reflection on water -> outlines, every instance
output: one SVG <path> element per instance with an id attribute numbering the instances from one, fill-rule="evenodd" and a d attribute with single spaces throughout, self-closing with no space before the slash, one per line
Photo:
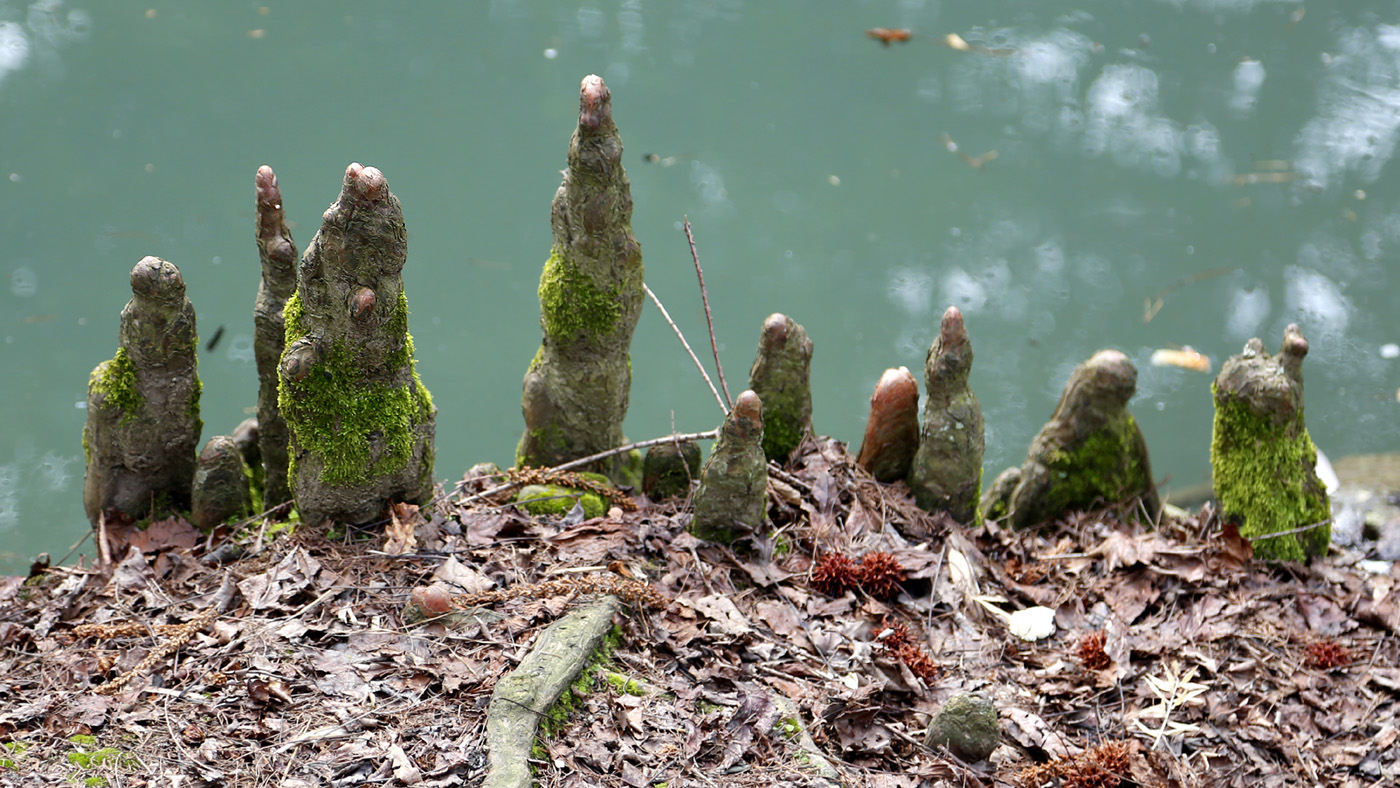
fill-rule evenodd
<path id="1" fill-rule="evenodd" d="M 1189 346 L 1218 364 L 1256 335 L 1275 348 L 1287 322 L 1299 322 L 1312 344 L 1306 367 L 1311 434 L 1333 456 L 1400 449 L 1400 332 L 1392 313 L 1400 298 L 1400 184 L 1390 171 L 1400 125 L 1400 9 L 1392 3 L 1300 4 L 1294 0 L 1164 0 L 1158 3 L 942 3 L 920 0 L 834 4 L 817 15 L 795 2 L 594 0 L 556 5 L 511 0 L 433 8 L 344 0 L 333 18 L 292 4 L 153 7 L 0 1 L 0 228 L 8 286 L 0 294 L 0 528 L 19 555 L 65 547 L 82 531 L 80 434 L 87 372 L 112 353 L 130 265 L 152 253 L 179 264 L 207 335 L 227 325 L 227 335 L 200 359 L 207 435 L 232 430 L 254 399 L 250 311 L 257 280 L 250 184 L 257 164 L 276 166 L 299 242 L 308 242 L 349 160 L 381 166 L 404 205 L 411 241 L 406 272 L 420 372 L 440 407 L 437 476 L 450 479 L 477 460 L 508 462 L 519 433 L 520 374 L 538 345 L 536 278 L 548 251 L 548 216 L 582 75 L 600 72 L 612 87 L 649 281 L 696 347 L 707 343 L 681 217 L 694 224 L 731 390 L 742 383 L 763 317 L 780 310 L 804 324 L 816 343 L 814 407 L 818 430 L 849 441 L 860 437 L 871 388 L 885 367 L 919 369 L 947 304 L 962 308 L 977 355 L 971 381 L 986 414 L 988 473 L 1019 461 L 1075 365 L 1105 345 L 1123 349 L 1139 367 L 1138 414 L 1158 472 L 1185 486 L 1208 478 L 1211 379 L 1190 364 L 1151 365 Z M 713 428 L 713 400 L 650 306 L 634 339 L 630 437 Z M 910 30 L 909 40 L 883 48 L 866 30 Z"/>

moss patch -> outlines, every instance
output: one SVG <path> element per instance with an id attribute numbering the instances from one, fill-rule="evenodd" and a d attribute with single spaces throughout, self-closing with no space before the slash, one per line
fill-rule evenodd
<path id="1" fill-rule="evenodd" d="M 1290 437 L 1288 428 L 1271 424 L 1268 418 L 1254 414 L 1242 400 L 1217 401 L 1211 449 L 1213 484 L 1224 516 L 1240 521 L 1240 534 L 1252 541 L 1256 556 L 1264 559 L 1301 561 L 1306 557 L 1326 554 L 1330 540 L 1330 523 L 1286 537 L 1263 538 L 1270 534 L 1325 522 L 1330 516 L 1330 504 L 1325 491 L 1311 473 L 1316 464 L 1316 449 L 1305 427 Z"/>
<path id="2" fill-rule="evenodd" d="M 89 394 L 103 394 L 105 406 L 116 408 L 122 415 L 121 423 L 125 425 L 136 417 L 144 403 L 144 398 L 140 393 L 136 384 L 136 369 L 126 349 L 119 347 L 113 359 L 103 362 L 93 371 L 89 381 Z M 197 415 L 198 399 L 196 395 L 195 406 Z"/>
<path id="3" fill-rule="evenodd" d="M 1086 437 L 1078 448 L 1072 451 L 1059 450 L 1053 453 L 1046 464 L 1051 476 L 1051 486 L 1045 497 L 1045 513 L 1053 517 L 1069 509 L 1091 505 L 1096 501 L 1115 503 L 1146 492 L 1152 483 L 1137 459 L 1136 444 L 1138 432 L 1135 420 L 1129 415 L 1111 421 L 1098 431 Z"/>
<path id="4" fill-rule="evenodd" d="M 403 469 L 412 456 L 416 428 L 430 417 L 433 406 L 431 396 L 414 369 L 410 386 L 394 386 L 368 382 L 352 351 L 342 342 L 336 342 L 315 362 L 305 380 L 293 381 L 283 376 L 280 381 L 279 406 L 299 446 L 318 455 L 325 461 L 320 480 L 329 484 L 352 485 Z M 304 307 L 295 293 L 285 307 L 288 347 L 303 336 Z M 403 347 L 385 362 L 396 367 L 406 363 L 412 365 L 412 338 L 407 336 Z M 407 298 L 402 292 L 391 322 L 407 321 Z M 378 438 L 386 448 L 379 460 L 371 462 L 371 437 Z"/>
<path id="5" fill-rule="evenodd" d="M 587 518 L 601 517 L 607 510 L 606 502 L 596 493 L 582 491 L 561 485 L 530 485 L 521 489 L 514 500 L 529 513 L 537 515 L 560 515 L 567 514 L 577 502 L 581 504 Z"/>
<path id="6" fill-rule="evenodd" d="M 560 341 L 570 340 L 582 334 L 588 337 L 596 337 L 613 333 L 622 314 L 619 288 L 599 288 L 592 279 L 555 248 L 544 266 L 538 290 L 543 328 L 546 334 Z"/>

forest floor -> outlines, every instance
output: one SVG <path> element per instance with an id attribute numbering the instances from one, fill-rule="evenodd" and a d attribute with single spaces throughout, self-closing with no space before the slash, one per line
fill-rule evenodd
<path id="1" fill-rule="evenodd" d="M 730 550 L 689 537 L 683 504 L 646 502 L 593 519 L 528 515 L 492 500 L 461 501 L 490 482 L 470 478 L 429 507 L 397 506 L 390 522 L 364 531 L 303 527 L 274 539 L 260 522 L 211 540 L 178 518 L 111 534 L 113 564 L 36 567 L 30 578 L 0 578 L 0 785 L 219 786 L 472 786 L 487 772 L 486 714 L 496 682 L 516 667 L 545 628 L 591 593 L 613 589 L 627 602 L 609 639 L 556 708 L 532 710 L 546 720 L 529 764 L 540 786 L 1032 786 L 1374 786 L 1400 783 L 1400 652 L 1395 567 L 1339 552 L 1306 565 L 1263 563 L 1208 510 L 1148 530 L 1111 511 L 1075 515 L 1043 528 L 1013 534 L 992 524 L 970 530 L 915 508 L 902 485 L 877 485 L 835 441 L 809 442 L 770 486 L 771 533 Z M 1003 741 L 988 760 L 969 764 L 924 743 L 924 729 L 948 698 L 969 690 L 994 699 Z M 1011 634 L 1006 614 L 1037 605 L 1054 609 L 1055 633 L 1033 642 Z M 451 593 L 453 615 L 420 623 L 426 585 Z M 248 544 L 242 558 L 221 563 L 204 560 L 224 537 Z M 863 561 L 889 570 L 861 586 Z"/>

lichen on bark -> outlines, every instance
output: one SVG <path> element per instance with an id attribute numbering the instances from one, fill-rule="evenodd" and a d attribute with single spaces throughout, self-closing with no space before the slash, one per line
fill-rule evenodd
<path id="1" fill-rule="evenodd" d="M 723 423 L 709 458 L 701 469 L 699 486 L 694 494 L 693 517 L 689 530 L 697 538 L 729 544 L 740 537 L 760 532 L 766 523 L 768 469 L 762 446 L 765 425 L 761 400 L 752 390 L 746 390 L 735 399 L 734 406 Z"/>
<path id="2" fill-rule="evenodd" d="M 1268 559 L 1297 561 L 1326 554 L 1330 541 L 1330 503 L 1324 486 L 1316 475 L 1316 449 L 1305 427 L 1301 365 L 1309 347 L 1297 325 L 1287 326 L 1279 355 L 1267 355 L 1260 339 L 1251 338 L 1241 354 L 1228 358 L 1212 386 L 1215 409 L 1211 453 L 1214 487 L 1223 517 L 1238 522 L 1240 534 L 1252 541 L 1255 556 Z M 1301 532 L 1273 537 L 1269 534 L 1314 526 Z"/>
<path id="3" fill-rule="evenodd" d="M 279 366 L 279 408 L 289 428 L 289 479 L 302 520 L 316 524 L 328 518 L 355 524 L 373 519 L 393 501 L 423 502 L 431 495 L 436 408 L 415 370 L 412 340 L 408 332 L 408 305 L 400 273 L 406 261 L 406 231 L 399 202 L 378 170 L 355 163 L 348 166 L 339 199 L 324 213 L 323 223 L 298 265 L 297 290 L 284 305 L 285 347 Z"/>
<path id="4" fill-rule="evenodd" d="M 629 349 L 643 300 L 643 267 L 640 247 L 631 229 L 632 197 L 622 160 L 622 143 L 612 116 L 609 91 L 600 78 L 591 74 L 581 82 L 579 122 L 568 147 L 568 166 L 551 208 L 553 244 L 540 281 L 542 343 L 524 378 L 522 400 L 525 429 L 517 449 L 516 464 L 522 467 L 552 466 L 611 449 L 623 444 L 622 425 L 627 409 L 631 378 Z M 620 484 L 635 486 L 640 483 L 640 456 L 634 452 L 602 461 L 593 468 Z"/>
<path id="5" fill-rule="evenodd" d="M 130 280 L 133 296 L 121 313 L 118 349 L 114 358 L 99 365 L 90 376 L 83 444 L 87 463 L 84 487 L 85 511 L 95 526 L 104 513 L 126 520 L 138 520 L 153 513 L 153 508 L 161 505 L 178 512 L 189 507 L 198 440 L 202 426 L 199 414 L 200 384 L 197 375 L 197 340 L 195 312 L 185 293 L 185 284 L 175 265 L 155 257 L 145 257 L 131 271 Z"/>
<path id="6" fill-rule="evenodd" d="M 1003 473 L 993 485 L 993 493 L 982 500 L 983 517 L 1006 520 L 1019 530 L 1057 517 L 1069 510 L 1140 500 L 1150 517 L 1155 517 L 1160 507 L 1152 478 L 1145 440 L 1126 404 L 1136 391 L 1136 370 L 1126 355 L 1116 350 L 1102 350 L 1074 369 L 1053 415 L 1033 440 L 1018 475 Z"/>
<path id="7" fill-rule="evenodd" d="M 764 452 L 767 459 L 783 464 L 806 435 L 812 434 L 812 407 L 810 381 L 810 365 L 814 346 L 804 328 L 786 315 L 774 313 L 765 320 L 755 360 L 750 370 L 749 388 L 759 396 L 763 404 Z"/>
<path id="8" fill-rule="evenodd" d="M 927 511 L 946 511 L 960 523 L 971 524 L 977 521 L 984 450 L 984 423 L 980 405 L 969 384 L 973 353 L 960 310 L 950 305 L 941 319 L 940 331 L 926 355 L 925 372 L 926 396 L 918 448 L 911 465 L 909 484 L 917 504 Z"/>
<path id="9" fill-rule="evenodd" d="M 260 283 L 254 307 L 254 353 L 259 380 L 259 390 L 257 406 L 260 466 L 254 473 L 260 479 L 263 498 L 273 507 L 292 498 L 288 477 L 288 428 L 278 405 L 279 387 L 278 365 L 285 347 L 284 307 L 295 291 L 297 282 L 297 248 L 286 222 L 279 185 L 273 169 L 263 164 L 255 175 L 256 237 L 261 266 Z"/>

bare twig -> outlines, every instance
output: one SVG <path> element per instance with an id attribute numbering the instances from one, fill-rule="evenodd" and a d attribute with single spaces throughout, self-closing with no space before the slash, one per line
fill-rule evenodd
<path id="1" fill-rule="evenodd" d="M 688 354 L 696 365 L 705 381 L 714 395 L 723 413 L 727 416 L 729 410 L 703 366 L 685 338 L 681 330 L 672 319 L 665 307 L 651 289 L 643 282 L 643 289 L 657 307 L 666 321 L 670 325 Z M 713 333 L 711 329 L 711 337 Z"/>
<path id="2" fill-rule="evenodd" d="M 585 466 L 602 459 L 634 450 L 677 441 L 709 440 L 718 437 L 718 429 L 702 432 L 679 435 L 670 435 L 629 444 L 585 457 L 543 470 L 550 472 L 566 471 Z M 508 482 L 503 484 L 458 500 L 457 503 L 462 504 L 486 498 L 499 493 L 505 492 L 520 486 L 522 482 Z M 458 483 L 458 490 L 466 481 Z"/>
<path id="3" fill-rule="evenodd" d="M 719 358 L 713 323 L 701 266 L 698 258 L 698 254 L 691 227 L 688 217 L 684 217 L 684 227 L 698 279 L 711 342 L 719 380 L 724 393 L 725 402 L 727 403 L 726 414 L 733 403 L 722 370 L 722 366 Z"/>

